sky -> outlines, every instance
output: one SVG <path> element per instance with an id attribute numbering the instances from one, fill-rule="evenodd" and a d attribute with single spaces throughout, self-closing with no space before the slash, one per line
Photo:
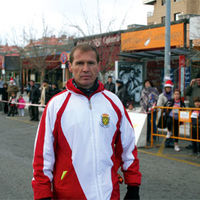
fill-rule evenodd
<path id="1" fill-rule="evenodd" d="M 26 39 L 31 37 L 34 39 L 41 38 L 46 26 L 49 34 L 58 36 L 63 34 L 79 36 L 83 36 L 78 29 L 81 29 L 85 35 L 89 35 L 118 30 L 127 28 L 127 25 L 134 24 L 140 24 L 147 25 L 147 12 L 152 11 L 152 7 L 144 5 L 142 0 L 8 0 L 10 1 L 0 0 L 1 6 L 0 19 L 0 44 L 8 43 L 9 44 L 13 44 L 21 43 L 24 41 L 23 37 L 26 32 Z M 73 28 L 78 26 L 79 28 Z"/>

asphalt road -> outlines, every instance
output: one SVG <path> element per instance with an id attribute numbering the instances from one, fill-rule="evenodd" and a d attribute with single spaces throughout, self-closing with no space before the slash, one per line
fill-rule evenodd
<path id="1" fill-rule="evenodd" d="M 179 142 L 182 149 L 181 152 L 175 153 L 173 149 L 165 149 L 162 144 L 163 141 L 160 139 L 159 144 L 152 148 L 139 148 L 138 153 L 140 161 L 140 170 L 142 173 L 142 184 L 140 190 L 140 194 L 141 200 L 170 200 L 174 199 L 179 200 L 200 200 L 200 159 L 189 155 L 191 150 L 188 150 L 184 147 L 189 143 L 183 142 Z M 26 199 L 33 199 L 33 194 L 31 186 L 32 172 L 32 160 L 34 140 L 38 124 L 37 122 L 30 122 L 28 117 L 11 117 L 9 118 L 0 111 L 0 200 L 13 199 L 21 200 Z M 126 187 L 123 183 L 121 186 L 121 200 L 126 192 Z"/>

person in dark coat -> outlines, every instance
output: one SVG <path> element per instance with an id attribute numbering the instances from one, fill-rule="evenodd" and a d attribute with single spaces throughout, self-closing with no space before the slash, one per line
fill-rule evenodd
<path id="1" fill-rule="evenodd" d="M 122 102 L 125 108 L 126 106 L 127 108 L 127 103 L 126 96 L 127 92 L 126 94 L 126 87 L 124 85 L 122 80 L 118 79 L 117 78 L 116 82 L 118 89 L 118 90 L 116 94 Z"/>
<path id="2" fill-rule="evenodd" d="M 58 87 L 57 83 L 53 83 L 52 86 L 50 93 L 51 91 L 51 97 L 52 97 L 61 91 Z"/>
<path id="3" fill-rule="evenodd" d="M 114 93 L 115 93 L 115 85 L 112 81 L 112 76 L 108 76 L 108 80 L 106 84 L 105 83 L 104 88 Z"/>
<path id="4" fill-rule="evenodd" d="M 2 93 L 2 100 L 4 101 L 8 101 L 8 94 L 7 90 L 8 88 L 8 84 L 6 83 L 3 84 Z M 8 103 L 6 102 L 2 103 L 4 104 L 3 108 L 4 106 L 4 113 L 7 114 L 8 112 Z"/>
<path id="5" fill-rule="evenodd" d="M 35 85 L 35 83 L 32 79 L 30 82 L 29 100 L 29 102 L 32 104 L 39 104 L 40 95 L 40 91 Z M 33 121 L 38 121 L 39 119 L 39 111 L 38 106 L 30 106 L 29 108 L 30 120 Z"/>

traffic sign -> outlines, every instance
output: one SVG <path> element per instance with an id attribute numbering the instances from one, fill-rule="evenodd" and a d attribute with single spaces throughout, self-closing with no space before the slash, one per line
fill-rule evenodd
<path id="1" fill-rule="evenodd" d="M 60 60 L 62 64 L 65 64 L 68 60 L 68 53 L 66 52 L 62 52 L 60 56 Z"/>

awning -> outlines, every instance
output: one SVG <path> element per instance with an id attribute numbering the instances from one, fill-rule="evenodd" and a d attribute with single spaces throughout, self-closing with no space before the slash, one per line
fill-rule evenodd
<path id="1" fill-rule="evenodd" d="M 165 51 L 164 49 L 160 50 L 154 50 L 134 52 L 120 52 L 119 56 L 124 57 L 136 59 L 140 61 L 145 61 L 158 60 L 162 60 L 164 59 Z M 175 48 L 170 50 L 171 52 L 171 59 L 179 59 L 177 58 L 181 55 L 183 55 L 191 57 L 194 55 L 194 50 L 190 50 L 185 48 Z"/>

